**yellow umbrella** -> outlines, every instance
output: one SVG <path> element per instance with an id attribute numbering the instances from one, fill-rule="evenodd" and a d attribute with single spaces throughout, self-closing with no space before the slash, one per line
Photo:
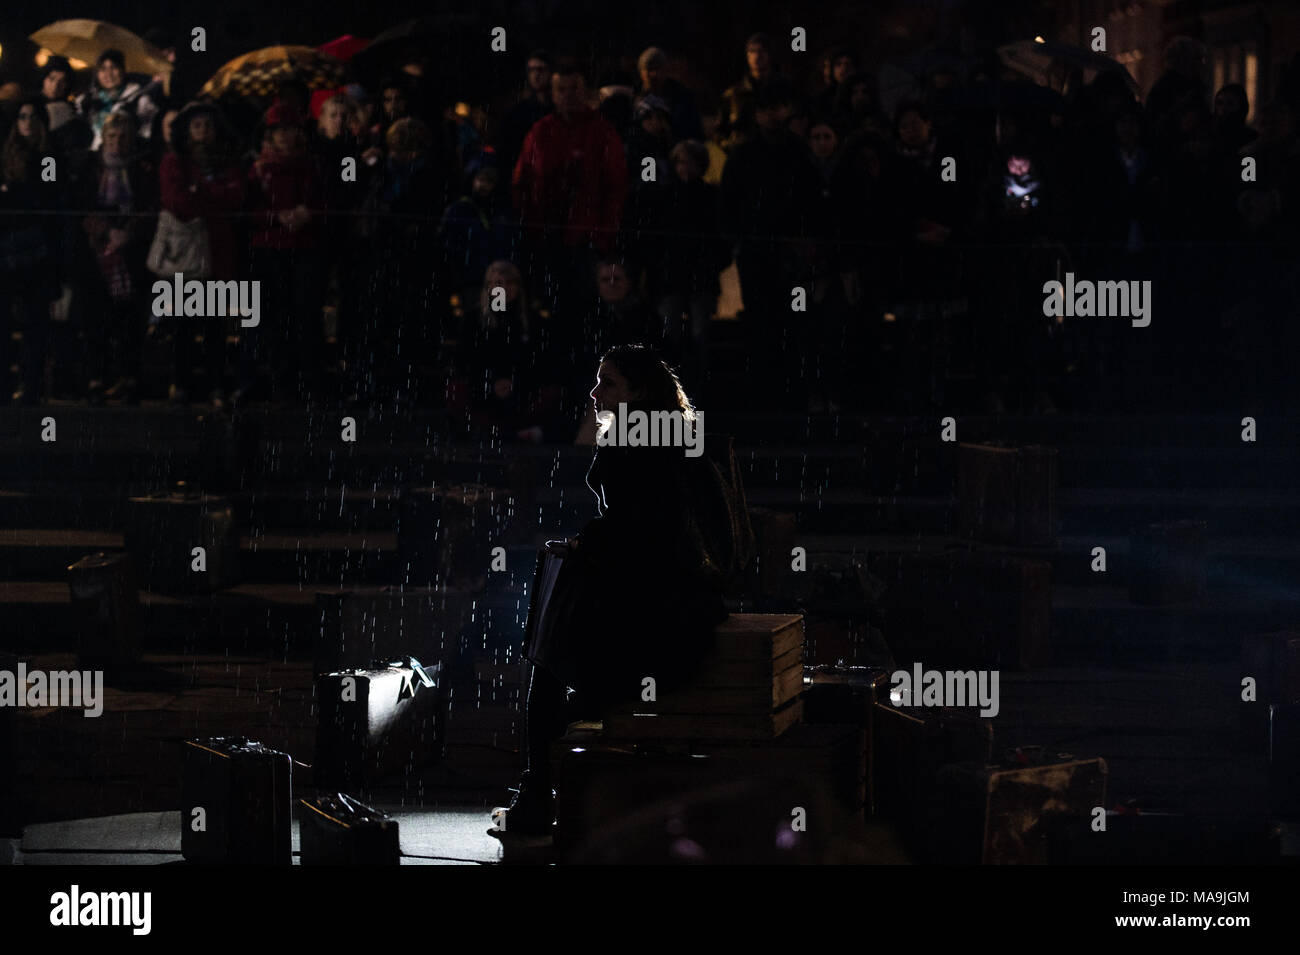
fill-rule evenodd
<path id="1" fill-rule="evenodd" d="M 88 19 L 69 19 L 51 23 L 30 35 L 30 39 L 50 53 L 93 64 L 106 49 L 118 49 L 124 54 L 126 72 L 170 76 L 173 66 L 161 51 L 127 29 L 108 22 Z"/>
<path id="2" fill-rule="evenodd" d="M 221 97 L 226 94 L 255 99 L 269 97 L 274 92 L 278 82 L 292 77 L 301 80 L 311 89 L 333 88 L 343 84 L 344 68 L 340 61 L 312 47 L 289 45 L 276 45 L 247 53 L 228 62 L 201 88 L 199 96 Z"/>

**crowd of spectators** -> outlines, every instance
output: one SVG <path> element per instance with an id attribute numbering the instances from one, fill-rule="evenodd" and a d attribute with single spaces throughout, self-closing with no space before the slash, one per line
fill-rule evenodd
<path id="1" fill-rule="evenodd" d="M 1203 51 L 1188 42 L 1170 46 L 1165 73 L 1142 102 L 1119 69 L 1059 92 L 1012 77 L 994 56 L 920 70 L 907 90 L 883 98 L 876 73 L 847 47 L 827 52 L 815 88 L 801 88 L 780 71 L 777 48 L 761 33 L 748 38 L 740 78 L 722 92 L 687 87 L 663 49 L 641 51 L 634 76 L 614 68 L 596 82 L 573 62 L 534 50 L 512 107 L 489 116 L 481 103 L 439 102 L 437 85 L 400 62 L 380 81 L 315 91 L 286 79 L 264 111 L 165 95 L 156 78 L 128 76 L 121 53 L 106 49 L 83 79 L 59 56 L 46 62 L 36 91 L 8 99 L 0 124 L 0 364 L 5 395 L 25 404 L 52 400 L 209 402 L 215 407 L 266 400 L 448 408 L 525 441 L 575 428 L 598 354 L 616 343 L 654 344 L 712 404 L 804 410 L 938 408 L 958 397 L 987 411 L 1138 406 L 1161 375 L 1212 385 L 1278 353 L 1293 340 L 1257 317 L 1293 305 L 1297 105 L 1290 79 L 1254 116 L 1242 86 L 1205 87 Z M 155 315 L 156 241 L 164 228 L 185 254 L 202 252 L 201 279 L 259 281 L 262 321 L 253 329 L 227 318 Z M 1042 284 L 1071 270 L 1083 279 L 1154 280 L 1155 331 L 1147 337 L 1124 322 L 1062 322 L 1042 314 Z M 710 347 L 724 272 L 734 263 L 743 309 L 725 348 Z"/>

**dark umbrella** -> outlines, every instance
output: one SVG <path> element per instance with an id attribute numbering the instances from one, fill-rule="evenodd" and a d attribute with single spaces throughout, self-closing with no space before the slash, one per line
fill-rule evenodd
<path id="1" fill-rule="evenodd" d="M 879 75 L 879 91 L 881 107 L 886 114 L 892 116 L 899 105 L 905 100 L 925 96 L 927 79 L 935 73 L 948 72 L 964 78 L 968 67 L 968 61 L 959 55 L 942 50 L 932 49 L 891 60 L 882 65 Z"/>
<path id="2" fill-rule="evenodd" d="M 1081 47 L 1035 39 L 1016 42 L 999 48 L 998 53 L 1003 65 L 1026 76 L 1041 84 L 1047 84 L 1053 79 L 1054 67 L 1077 68 L 1086 72 L 1096 73 L 1113 71 L 1121 74 L 1132 91 L 1138 93 L 1137 83 L 1122 64 L 1106 55 Z"/>

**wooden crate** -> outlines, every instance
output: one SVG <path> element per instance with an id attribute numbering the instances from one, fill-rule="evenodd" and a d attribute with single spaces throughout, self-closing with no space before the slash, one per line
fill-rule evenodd
<path id="1" fill-rule="evenodd" d="M 1058 468 L 1056 448 L 1042 446 L 1004 447 L 988 444 L 962 444 L 958 446 L 957 527 L 964 536 L 991 542 L 1031 547 L 1050 547 L 1056 544 Z"/>
<path id="2" fill-rule="evenodd" d="M 802 661 L 803 632 L 802 617 L 796 614 L 734 614 L 714 631 L 714 645 L 689 685 L 661 692 L 655 701 L 640 701 L 613 707 L 606 720 L 606 731 L 613 736 L 634 739 L 772 739 L 801 721 Z"/>
<path id="3" fill-rule="evenodd" d="M 639 711 L 628 713 L 611 713 L 604 722 L 605 730 L 611 737 L 634 740 L 655 739 L 688 739 L 711 740 L 744 739 L 774 739 L 802 720 L 803 706 L 802 700 L 794 700 L 778 711 L 765 713 L 742 713 L 664 714 Z M 647 708 L 655 704 L 640 704 Z"/>

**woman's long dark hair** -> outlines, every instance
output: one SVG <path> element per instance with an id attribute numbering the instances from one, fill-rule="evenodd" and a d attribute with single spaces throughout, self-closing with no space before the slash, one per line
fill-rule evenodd
<path id="1" fill-rule="evenodd" d="M 606 351 L 600 361 L 612 365 L 626 378 L 631 391 L 640 391 L 645 395 L 640 401 L 628 403 L 630 408 L 646 411 L 680 411 L 684 421 L 695 422 L 697 413 L 675 372 L 650 348 L 640 344 L 617 345 Z"/>

